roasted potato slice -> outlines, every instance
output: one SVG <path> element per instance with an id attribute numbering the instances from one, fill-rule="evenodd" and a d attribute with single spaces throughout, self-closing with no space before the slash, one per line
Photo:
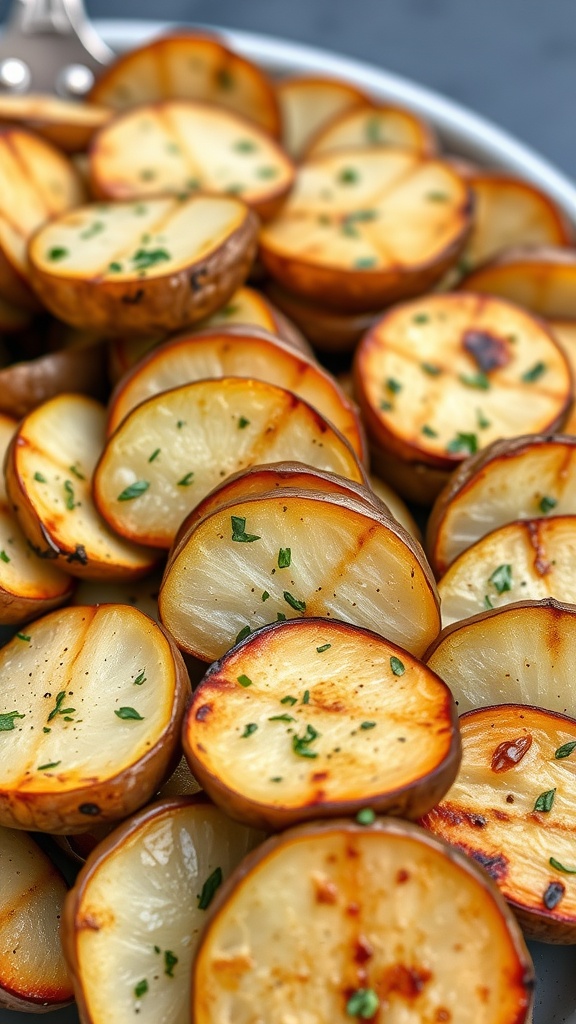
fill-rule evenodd
<path id="1" fill-rule="evenodd" d="M 571 406 L 573 394 L 572 371 L 563 350 L 543 323 L 518 307 L 497 298 L 458 292 L 440 295 L 430 295 L 392 308 L 361 340 L 354 360 L 354 391 L 363 412 L 370 440 L 385 464 L 388 452 L 405 462 L 407 470 L 414 464 L 444 471 L 445 480 L 456 465 L 496 439 L 561 429 Z"/>
<path id="2" fill-rule="evenodd" d="M 419 657 L 436 635 L 439 627 L 438 601 L 433 581 L 419 547 L 387 511 L 348 495 L 279 488 L 273 491 L 230 503 L 208 514 L 183 537 L 168 563 L 159 598 L 160 618 L 181 648 L 206 661 L 213 661 L 253 630 L 272 621 L 301 616 L 333 618 L 368 628 Z"/>
<path id="3" fill-rule="evenodd" d="M 406 504 L 391 486 L 376 476 L 370 475 L 370 486 L 373 491 L 380 501 L 384 503 L 392 514 L 397 520 L 418 543 L 422 543 L 422 532 L 414 517 Z"/>
<path id="4" fill-rule="evenodd" d="M 437 577 L 441 577 L 457 556 L 485 535 L 510 522 L 544 516 L 553 510 L 555 515 L 576 515 L 576 437 L 565 435 L 552 436 L 524 436 L 513 439 L 493 442 L 490 446 L 468 460 L 456 471 L 437 499 L 428 522 L 426 545 L 429 559 Z"/>
<path id="5" fill-rule="evenodd" d="M 452 689 L 460 714 L 475 708 L 498 704 L 515 703 L 536 706 L 565 715 L 574 713 L 573 666 L 576 655 L 576 607 L 550 599 L 520 602 L 474 616 L 445 628 L 426 654 L 425 659 L 429 665 Z"/>
<path id="6" fill-rule="evenodd" d="M 27 833 L 0 827 L 0 870 L 2 880 L 0 906 L 0 1007 L 31 1013 L 42 1013 L 56 1009 L 72 1001 L 73 989 L 60 943 L 59 932 L 61 912 L 67 890 L 64 880 L 48 858 Z"/>
<path id="7" fill-rule="evenodd" d="M 514 704 L 503 705 L 471 711 L 461 717 L 462 763 L 457 779 L 443 800 L 423 818 L 421 824 L 479 862 L 488 872 L 513 909 L 527 938 L 573 945 L 576 941 L 576 882 L 572 879 L 575 843 L 573 805 L 576 768 L 576 720 L 537 708 Z"/>
<path id="8" fill-rule="evenodd" d="M 93 193 L 101 198 L 116 200 L 139 199 L 168 194 L 181 195 L 203 189 L 216 193 L 238 195 L 265 220 L 278 211 L 293 184 L 294 170 L 292 163 L 277 143 L 260 128 L 229 110 L 191 101 L 170 100 L 138 107 L 118 115 L 95 136 L 90 155 L 90 180 Z"/>
<path id="9" fill-rule="evenodd" d="M 368 804 L 377 812 L 414 819 L 441 799 L 458 772 L 460 749 L 456 709 L 449 689 L 417 659 L 374 633 L 351 625 L 322 619 L 295 619 L 270 625 L 249 637 L 212 666 L 196 690 L 183 727 L 183 746 L 192 772 L 212 799 L 234 819 L 271 831 L 313 819 L 356 813 Z"/>
<path id="10" fill-rule="evenodd" d="M 163 99 L 184 98 L 207 101 L 232 110 L 252 120 L 274 136 L 279 136 L 281 126 L 278 102 L 271 81 L 261 68 L 229 49 L 217 37 L 181 30 L 177 33 L 166 35 L 122 55 L 100 75 L 90 94 L 90 102 L 103 104 L 120 110 Z"/>
<path id="11" fill-rule="evenodd" d="M 497 295 L 510 300 L 541 316 L 551 319 L 576 319 L 576 250 L 549 246 L 527 247 L 514 248 L 501 253 L 490 262 L 474 270 L 463 278 L 459 286 L 463 290 Z"/>
<path id="12" fill-rule="evenodd" d="M 66 392 L 72 391 L 101 398 L 107 393 L 106 352 L 103 342 L 85 346 L 65 348 L 25 361 L 12 363 L 0 370 L 0 412 L 18 418 L 25 416 L 44 402 Z"/>
<path id="13" fill-rule="evenodd" d="M 359 107 L 373 108 L 374 104 L 367 94 L 351 83 L 341 80 L 322 76 L 299 75 L 286 78 L 277 83 L 276 89 L 282 117 L 283 143 L 287 151 L 295 158 L 301 158 L 311 141 L 319 130 L 331 123 L 334 118 L 343 113 Z"/>
<path id="14" fill-rule="evenodd" d="M 158 561 L 158 553 L 127 542 L 112 532 L 96 510 L 91 493 L 91 478 L 105 441 L 105 409 L 87 396 L 67 394 L 50 400 L 31 413 L 21 422 L 10 443 L 5 462 L 7 493 L 18 521 L 32 549 L 43 559 L 52 560 L 72 575 L 93 579 L 121 580 L 146 575 Z"/>
<path id="15" fill-rule="evenodd" d="M 371 108 L 365 106 L 353 108 L 335 116 L 328 122 L 323 124 L 311 139 L 306 150 L 306 158 L 322 155 L 339 150 L 369 146 L 391 146 L 395 148 L 405 148 L 423 155 L 433 155 L 437 149 L 436 141 L 431 127 L 412 112 L 396 106 L 384 105 Z"/>
<path id="16" fill-rule="evenodd" d="M 47 94 L 30 94 L 3 93 L 0 97 L 0 121 L 17 124 L 33 131 L 66 152 L 75 153 L 86 149 L 94 133 L 109 120 L 113 113 L 109 108 L 86 102 L 73 101 Z"/>
<path id="17" fill-rule="evenodd" d="M 69 160 L 51 144 L 38 136 L 19 128 L 5 127 L 0 130 L 0 293 L 8 302 L 26 308 L 39 307 L 29 283 L 29 270 L 27 262 L 27 246 L 32 234 L 47 221 L 84 202 L 86 193 L 81 177 Z"/>
<path id="18" fill-rule="evenodd" d="M 231 473 L 261 462 L 296 460 L 363 482 L 363 471 L 349 444 L 316 410 L 284 388 L 258 380 L 226 377 L 214 380 L 203 380 L 151 397 L 130 412 L 107 442 L 94 476 L 94 497 L 97 507 L 115 531 L 131 539 L 157 547 L 169 548 L 182 520 L 214 487 Z"/>
<path id="19" fill-rule="evenodd" d="M 267 292 L 280 309 L 298 326 L 313 345 L 321 352 L 336 353 L 352 351 L 363 334 L 372 327 L 381 315 L 381 312 L 355 313 L 342 313 L 311 303 L 285 290 L 277 282 L 273 281 L 266 285 Z"/>
<path id="20" fill-rule="evenodd" d="M 553 596 L 560 601 L 576 604 L 576 514 L 520 521 L 508 524 L 484 537 L 462 553 L 451 565 L 439 583 L 443 626 L 489 609 L 528 599 L 538 600 Z"/>
<path id="21" fill-rule="evenodd" d="M 66 901 L 62 932 L 65 953 L 71 970 L 82 1024 L 124 1024 L 136 1014 L 141 1024 L 184 1024 L 189 1020 L 190 966 L 206 917 L 206 911 L 220 885 L 242 859 L 262 838 L 260 833 L 231 821 L 222 812 L 199 796 L 165 799 L 148 807 L 118 828 L 90 855 Z"/>
<path id="22" fill-rule="evenodd" d="M 33 553 L 14 515 L 6 493 L 4 478 L 0 473 L 0 625 L 16 624 L 45 613 L 69 600 L 74 590 L 74 584 L 69 575 L 61 571 L 50 562 L 41 559 Z M 0 414 L 0 463 L 2 463 L 17 426 L 16 422 Z"/>
<path id="23" fill-rule="evenodd" d="M 383 818 L 368 828 L 345 820 L 301 826 L 265 842 L 241 864 L 215 901 L 195 959 L 192 977 L 192 1013 L 195 1024 L 217 1024 L 227 1019 L 262 1020 L 274 1024 L 290 1019 L 317 1024 L 349 1024 L 351 1019 L 466 1024 L 528 1024 L 532 999 L 533 968 L 517 924 L 495 886 L 472 861 L 433 836 L 407 822 Z"/>
<path id="24" fill-rule="evenodd" d="M 109 405 L 108 434 L 112 433 L 135 406 L 153 395 L 186 383 L 202 379 L 239 376 L 260 379 L 287 389 L 310 404 L 341 432 L 360 459 L 365 461 L 367 457 L 366 444 L 358 412 L 334 379 L 316 363 L 273 335 L 259 328 L 238 325 L 231 327 L 214 327 L 170 339 L 142 359 L 118 385 Z"/>
<path id="25" fill-rule="evenodd" d="M 231 196 L 200 195 L 187 198 L 160 198 L 139 202 L 87 205 L 49 223 L 34 236 L 29 247 L 29 274 L 36 292 L 50 311 L 68 324 L 114 334 L 119 331 L 146 333 L 178 330 L 211 314 L 242 284 L 250 268 L 256 242 L 256 218 L 241 201 Z"/>
<path id="26" fill-rule="evenodd" d="M 576 379 L 576 320 L 551 320 L 548 325 L 552 333 L 559 343 L 565 354 L 571 367 L 573 378 Z M 563 427 L 563 433 L 576 434 L 576 410 L 573 406 L 571 411 Z"/>
<path id="27" fill-rule="evenodd" d="M 471 196 L 468 185 L 446 164 L 402 149 L 362 149 L 345 150 L 312 159 L 301 165 L 294 190 L 279 216 L 261 230 L 260 255 L 265 268 L 283 287 L 312 302 L 347 312 L 363 312 L 375 310 L 397 299 L 425 291 L 435 283 L 455 260 L 465 242 L 471 221 Z"/>
<path id="28" fill-rule="evenodd" d="M 102 822 L 123 818 L 145 803 L 155 793 L 177 757 L 179 734 L 190 683 L 180 654 L 159 625 L 127 604 L 63 608 L 34 622 L 0 650 L 0 726 L 3 757 L 0 766 L 0 825 L 60 834 L 80 832 Z"/>

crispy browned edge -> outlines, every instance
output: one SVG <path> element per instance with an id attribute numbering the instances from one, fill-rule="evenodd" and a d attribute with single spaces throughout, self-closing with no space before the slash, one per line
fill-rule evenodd
<path id="1" fill-rule="evenodd" d="M 338 113 L 320 126 L 309 139 L 301 158 L 306 160 L 313 156 L 314 148 L 327 132 L 351 114 L 364 107 L 371 108 L 375 114 L 392 112 L 402 114 L 418 125 L 423 144 L 421 154 L 425 156 L 432 157 L 439 155 L 438 140 L 431 124 L 427 122 L 414 111 L 392 102 L 383 102 L 377 103 L 371 100 L 366 104 L 360 104 Z M 345 146 L 334 148 L 334 152 L 349 148 Z M 455 168 L 459 174 L 458 168 Z"/>
<path id="2" fill-rule="evenodd" d="M 278 349 L 291 357 L 295 364 L 311 368 L 337 398 L 355 424 L 354 450 L 359 459 L 365 464 L 367 460 L 367 445 L 358 408 L 345 393 L 335 378 L 323 367 L 292 344 L 258 326 L 236 324 L 222 327 L 218 326 L 207 328 L 200 331 L 181 333 L 172 337 L 149 351 L 123 376 L 114 389 L 108 403 L 107 436 L 122 422 L 115 417 L 115 405 L 122 396 L 125 389 L 140 373 L 141 369 L 154 363 L 160 354 L 187 343 L 199 346 L 205 340 L 227 338 L 239 345 L 254 340 L 270 346 L 271 350 Z"/>
<path id="3" fill-rule="evenodd" d="M 373 825 L 367 827 L 345 819 L 336 819 L 329 822 L 316 822 L 297 826 L 279 835 L 268 838 L 256 849 L 249 853 L 217 892 L 207 912 L 207 918 L 192 966 L 191 1009 L 194 1018 L 195 990 L 202 983 L 197 975 L 201 952 L 220 916 L 236 891 L 261 862 L 280 848 L 308 837 L 322 836 L 331 833 L 343 833 L 352 840 L 369 832 L 376 832 L 403 838 L 409 837 L 453 863 L 459 870 L 472 877 L 496 906 L 509 934 L 518 962 L 518 974 L 515 980 L 517 986 L 525 995 L 526 1003 L 525 1010 L 512 1024 L 526 1024 L 531 1018 L 535 980 L 534 967 L 518 924 L 506 903 L 488 875 L 481 867 L 442 840 L 412 823 L 390 818 L 376 820 Z"/>
<path id="4" fill-rule="evenodd" d="M 155 819 L 172 813 L 182 808 L 198 805 L 211 805 L 203 794 L 199 793 L 192 796 L 166 798 L 148 805 L 121 824 L 96 847 L 88 856 L 65 900 L 61 923 L 61 939 L 64 955 L 69 968 L 82 1024 L 95 1024 L 89 1012 L 83 989 L 81 971 L 78 959 L 76 939 L 78 934 L 83 928 L 98 927 L 91 925 L 89 919 L 84 921 L 78 920 L 82 901 L 93 876 L 98 870 L 103 862 L 143 827 Z"/>
<path id="5" fill-rule="evenodd" d="M 450 504 L 467 490 L 493 462 L 521 455 L 529 449 L 545 445 L 556 446 L 576 447 L 576 436 L 560 434 L 533 434 L 509 439 L 497 440 L 464 461 L 452 475 L 443 489 L 439 494 L 432 509 L 426 530 L 425 545 L 429 560 L 437 578 L 441 577 L 449 566 L 438 555 L 438 536 Z"/>
<path id="6" fill-rule="evenodd" d="M 576 248 L 549 245 L 529 246 L 518 245 L 503 250 L 494 257 L 473 270 L 462 278 L 456 287 L 459 290 L 474 291 L 476 278 L 481 281 L 485 271 L 489 272 L 498 267 L 512 266 L 516 264 L 528 266 L 542 264 L 547 264 L 551 267 L 573 267 L 576 274 Z"/>
<path id="7" fill-rule="evenodd" d="M 266 293 L 279 308 L 297 324 L 307 338 L 321 351 L 332 353 L 353 351 L 356 344 L 365 332 L 371 328 L 381 315 L 381 311 L 364 313 L 345 314 L 317 305 L 286 290 L 277 281 L 271 280 L 265 284 Z"/>
<path id="8" fill-rule="evenodd" d="M 3 826 L 59 834 L 63 834 L 86 831 L 97 822 L 114 821 L 128 816 L 150 799 L 170 769 L 179 743 L 182 722 L 190 692 L 190 680 L 181 654 L 167 630 L 141 611 L 143 617 L 159 628 L 167 643 L 172 659 L 174 674 L 174 694 L 169 721 L 154 745 L 137 761 L 110 778 L 62 793 L 51 791 L 47 794 L 0 790 L 0 814 Z M 81 609 L 93 615 L 105 605 L 86 606 Z M 79 805 L 89 805 L 92 809 L 88 815 L 80 811 Z"/>
<path id="9" fill-rule="evenodd" d="M 267 831 L 277 831 L 307 821 L 345 815 L 354 816 L 367 802 L 360 797 L 353 800 L 317 801 L 301 807 L 277 806 L 250 798 L 239 788 L 233 789 L 224 784 L 217 774 L 207 769 L 191 747 L 189 739 L 189 728 L 200 703 L 204 700 L 204 688 L 214 680 L 218 685 L 218 675 L 225 673 L 230 651 L 219 660 L 212 664 L 197 688 L 187 709 L 182 728 L 182 744 L 190 769 L 214 802 L 232 818 L 244 824 Z M 370 797 L 370 805 L 377 813 L 415 819 L 420 817 L 440 801 L 455 780 L 461 760 L 461 748 L 457 709 L 449 687 L 432 670 L 428 669 L 444 696 L 444 705 L 437 718 L 445 718 L 450 737 L 449 747 L 444 756 L 425 777 L 418 776 L 400 787 Z M 268 624 L 253 632 L 243 641 L 232 649 L 235 657 L 239 649 L 249 658 L 252 649 L 265 645 L 268 636 L 306 630 L 321 623 L 335 631 L 366 637 L 377 642 L 402 658 L 422 666 L 421 662 L 413 655 L 370 630 L 337 620 L 310 617 Z M 226 680 L 222 679 L 222 689 L 226 689 Z"/>
<path id="10" fill-rule="evenodd" d="M 265 125 L 262 121 L 254 120 L 244 115 L 249 120 L 266 131 L 274 138 L 280 138 L 282 127 L 280 109 L 274 86 L 270 78 L 261 67 L 226 46 L 224 41 L 216 32 L 180 29 L 176 32 L 168 33 L 116 57 L 115 61 L 102 71 L 88 96 L 89 101 L 97 103 L 99 94 L 108 87 L 109 80 L 115 77 L 119 67 L 125 64 L 131 64 L 135 56 L 164 47 L 189 42 L 199 43 L 204 46 L 207 44 L 220 50 L 228 63 L 238 64 L 248 68 L 254 79 L 258 79 L 270 113 L 270 125 Z"/>
<path id="11" fill-rule="evenodd" d="M 415 163 L 443 163 L 463 188 L 464 197 L 460 208 L 454 211 L 454 218 L 461 226 L 452 241 L 425 262 L 408 266 L 396 264 L 388 268 L 359 270 L 342 268 L 314 261 L 293 253 L 285 256 L 279 249 L 267 247 L 265 238 L 260 239 L 259 255 L 265 268 L 282 287 L 315 304 L 325 305 L 334 312 L 366 312 L 427 291 L 450 268 L 464 248 L 472 227 L 472 217 L 474 206 L 473 194 L 466 180 L 457 175 L 453 168 L 437 158 L 422 157 L 414 154 Z M 314 157 L 305 163 L 309 166 L 331 159 L 335 155 Z M 355 154 L 374 153 L 370 147 L 348 151 Z"/>
<path id="12" fill-rule="evenodd" d="M 136 272 L 133 280 L 117 281 L 52 274 L 36 265 L 31 258 L 32 249 L 47 225 L 43 226 L 32 236 L 28 247 L 30 279 L 39 298 L 53 314 L 73 326 L 92 328 L 112 335 L 120 331 L 146 334 L 159 330 L 180 330 L 216 311 L 243 283 L 249 272 L 257 248 L 258 217 L 241 202 L 237 200 L 245 211 L 244 219 L 219 246 L 204 257 L 169 273 L 148 278 L 140 278 Z M 223 197 L 203 192 L 190 197 L 204 196 Z M 77 207 L 79 213 L 87 207 Z"/>

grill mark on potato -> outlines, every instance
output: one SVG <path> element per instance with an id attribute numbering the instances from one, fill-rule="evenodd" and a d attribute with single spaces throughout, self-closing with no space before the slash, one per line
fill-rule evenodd
<path id="1" fill-rule="evenodd" d="M 329 609 L 329 597 L 324 595 L 334 594 L 334 600 L 338 600 L 337 595 L 338 581 L 345 575 L 349 566 L 371 537 L 379 531 L 379 525 L 375 523 L 367 527 L 354 538 L 354 543 L 348 549 L 337 564 L 332 565 L 330 575 L 326 577 L 323 586 L 322 594 L 318 595 L 317 590 L 306 599 L 306 616 L 330 617 L 331 613 Z"/>
<path id="2" fill-rule="evenodd" d="M 199 188 L 203 188 L 205 175 L 203 169 L 194 158 L 193 152 L 190 146 L 190 141 L 185 134 L 179 129 L 175 110 L 171 107 L 159 104 L 156 110 L 158 120 L 162 123 L 166 133 L 166 142 L 168 143 L 175 139 L 180 151 L 182 163 L 187 165 L 187 171 L 183 172 L 188 175 L 190 179 L 199 179 Z"/>
<path id="3" fill-rule="evenodd" d="M 536 572 L 539 576 L 543 577 L 549 574 L 552 570 L 552 566 L 550 562 L 546 557 L 546 549 L 543 534 L 542 525 L 539 520 L 531 520 L 526 523 L 529 541 L 534 553 L 533 565 Z"/>

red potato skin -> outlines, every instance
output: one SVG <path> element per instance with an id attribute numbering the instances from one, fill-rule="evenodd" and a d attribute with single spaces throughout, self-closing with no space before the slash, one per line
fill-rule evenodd
<path id="1" fill-rule="evenodd" d="M 72 391 L 103 399 L 107 390 L 106 351 L 103 343 L 97 343 L 81 349 L 70 348 L 47 354 L 26 362 L 17 363 L 0 370 L 0 412 L 20 419 L 48 399 L 68 391 Z"/>
<path id="2" fill-rule="evenodd" d="M 0 987 L 0 1009 L 3 1008 L 7 1010 L 31 1014 L 42 1014 L 62 1009 L 69 1005 L 73 1002 L 73 997 L 68 997 L 62 992 L 55 991 L 47 994 L 45 998 L 41 1001 L 35 1001 L 32 997 L 28 998 L 22 997 L 8 989 Z"/>

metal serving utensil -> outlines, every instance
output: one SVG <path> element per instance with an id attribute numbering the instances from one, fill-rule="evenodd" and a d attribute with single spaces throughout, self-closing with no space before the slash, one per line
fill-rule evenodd
<path id="1" fill-rule="evenodd" d="M 13 0 L 12 6 L 6 28 L 0 39 L 0 91 L 13 93 L 42 92 L 56 93 L 66 98 L 79 98 L 86 94 L 91 87 L 99 69 L 112 60 L 114 54 L 99 36 L 87 17 L 82 0 Z"/>

